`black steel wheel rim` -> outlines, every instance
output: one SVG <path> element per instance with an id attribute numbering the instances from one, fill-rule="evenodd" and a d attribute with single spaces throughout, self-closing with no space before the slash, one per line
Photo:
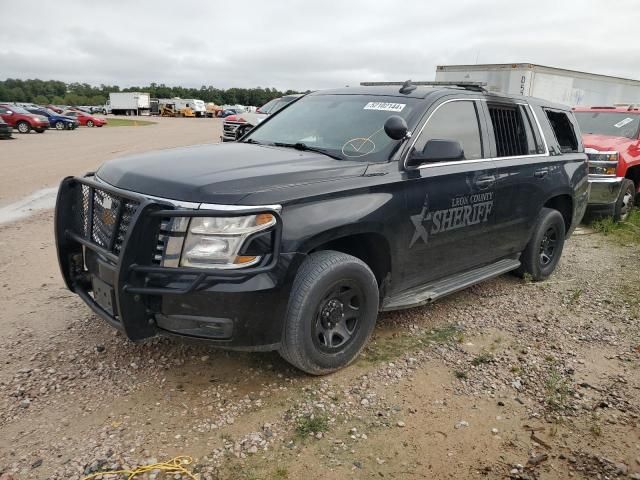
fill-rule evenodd
<path id="1" fill-rule="evenodd" d="M 360 321 L 364 304 L 364 294 L 355 280 L 343 279 L 333 284 L 328 290 L 319 304 L 315 316 L 312 332 L 314 344 L 322 351 L 333 353 L 339 352 L 348 346 L 353 340 L 360 326 Z"/>
<path id="2" fill-rule="evenodd" d="M 542 239 L 540 246 L 539 259 L 540 257 L 540 264 L 544 267 L 550 264 L 554 259 L 557 248 L 558 238 L 558 232 L 555 226 L 550 226 L 546 231 Z"/>

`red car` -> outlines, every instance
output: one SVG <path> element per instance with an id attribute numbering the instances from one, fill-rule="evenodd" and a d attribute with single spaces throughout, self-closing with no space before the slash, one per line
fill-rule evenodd
<path id="1" fill-rule="evenodd" d="M 48 118 L 40 115 L 32 114 L 22 107 L 10 104 L 0 104 L 0 116 L 7 124 L 16 129 L 21 133 L 28 133 L 33 129 L 38 133 L 42 133 L 50 127 Z"/>
<path id="2" fill-rule="evenodd" d="M 589 107 L 575 107 L 574 112 L 582 133 L 584 146 L 589 159 L 589 179 L 591 190 L 587 212 L 593 216 L 606 215 L 613 216 L 615 221 L 623 220 L 628 216 L 635 203 L 640 205 L 640 108 L 633 106 Z"/>
<path id="3" fill-rule="evenodd" d="M 108 123 L 105 119 L 94 116 L 84 112 L 68 110 L 69 111 L 64 112 L 63 115 L 75 118 L 79 121 L 80 125 L 91 127 L 101 127 Z"/>

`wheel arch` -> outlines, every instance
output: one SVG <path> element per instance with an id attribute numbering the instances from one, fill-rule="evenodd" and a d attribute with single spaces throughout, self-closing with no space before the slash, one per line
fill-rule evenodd
<path id="1" fill-rule="evenodd" d="M 629 179 L 633 181 L 636 188 L 636 192 L 640 192 L 640 163 L 633 165 L 626 169 L 625 178 Z"/>
<path id="2" fill-rule="evenodd" d="M 305 241 L 300 247 L 301 252 L 309 254 L 323 250 L 333 250 L 348 254 L 360 259 L 367 264 L 374 274 L 381 289 L 387 282 L 393 268 L 392 264 L 391 247 L 386 237 L 378 229 L 368 228 L 362 225 L 347 225 L 323 232 Z"/>
<path id="3" fill-rule="evenodd" d="M 553 195 L 546 200 L 543 207 L 554 209 L 560 212 L 564 219 L 566 232 L 570 232 L 573 221 L 574 209 L 574 204 L 573 197 L 567 193 L 560 193 Z"/>

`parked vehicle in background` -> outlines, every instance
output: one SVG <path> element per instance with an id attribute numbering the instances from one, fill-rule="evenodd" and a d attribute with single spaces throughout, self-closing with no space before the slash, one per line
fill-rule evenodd
<path id="1" fill-rule="evenodd" d="M 69 111 L 64 112 L 64 115 L 76 119 L 80 125 L 90 127 L 101 127 L 106 124 L 107 124 L 107 120 L 93 115 L 78 111 L 73 111 L 69 110 Z"/>
<path id="2" fill-rule="evenodd" d="M 247 111 L 226 116 L 223 125 L 223 134 L 221 137 L 222 142 L 235 141 L 254 127 L 270 115 L 275 113 L 280 110 L 293 101 L 301 97 L 303 94 L 293 94 L 274 99 L 268 102 L 254 112 L 247 112 Z"/>
<path id="3" fill-rule="evenodd" d="M 103 109 L 103 114 L 124 115 L 150 115 L 150 94 L 141 92 L 113 92 L 109 94 L 109 98 Z"/>
<path id="4" fill-rule="evenodd" d="M 169 104 L 173 105 L 175 110 L 179 112 L 182 111 L 186 111 L 186 109 L 190 109 L 193 114 L 188 116 L 202 117 L 206 116 L 206 108 L 205 104 L 202 100 L 194 99 L 184 99 L 177 97 L 169 99 L 159 99 L 160 106 Z"/>
<path id="5" fill-rule="evenodd" d="M 634 204 L 640 205 L 640 107 L 632 106 L 575 107 L 574 112 L 580 127 L 589 160 L 589 178 L 591 190 L 587 214 L 591 216 L 611 215 L 616 221 L 625 220 Z"/>
<path id="6" fill-rule="evenodd" d="M 239 141 L 170 149 L 109 161 L 88 177 L 67 177 L 60 186 L 55 215 L 56 246 L 64 282 L 97 314 L 134 341 L 165 333 L 205 339 L 220 347 L 279 351 L 287 361 L 309 374 L 328 374 L 354 361 L 372 334 L 379 312 L 419 306 L 511 270 L 537 281 L 550 277 L 560 260 L 565 240 L 582 219 L 588 199 L 587 160 L 571 109 L 544 100 L 490 94 L 476 89 L 417 87 L 408 83 L 312 92 L 261 123 Z"/>
<path id="7" fill-rule="evenodd" d="M 43 116 L 48 118 L 51 128 L 55 128 L 58 130 L 73 130 L 79 126 L 79 121 L 76 119 L 68 116 L 62 115 L 49 109 L 42 107 L 37 108 L 26 108 L 29 112 L 35 114 Z"/>
<path id="8" fill-rule="evenodd" d="M 219 117 L 221 112 L 223 111 L 222 107 L 214 103 L 207 103 L 206 106 L 206 115 L 207 117 L 212 118 Z"/>
<path id="9" fill-rule="evenodd" d="M 57 113 L 61 114 L 65 111 L 69 109 L 69 108 L 70 107 L 66 106 L 55 105 L 50 104 L 45 107 Z"/>
<path id="10" fill-rule="evenodd" d="M 28 133 L 33 129 L 38 133 L 42 133 L 49 128 L 50 125 L 47 117 L 40 115 L 33 114 L 19 106 L 11 104 L 0 104 L 0 115 L 11 127 L 15 128 L 21 133 Z"/>
<path id="11" fill-rule="evenodd" d="M 640 80 L 636 80 L 570 70 L 527 63 L 512 64 L 447 65 L 437 66 L 435 80 L 454 82 L 467 81 L 484 83 L 488 91 L 516 95 L 523 95 L 541 98 L 571 106 L 584 105 L 610 105 L 640 99 Z"/>
<path id="12" fill-rule="evenodd" d="M 9 139 L 13 138 L 12 135 L 12 127 L 4 121 L 4 120 L 0 115 L 0 139 Z"/>
<path id="13" fill-rule="evenodd" d="M 221 118 L 225 118 L 231 115 L 235 115 L 241 113 L 245 113 L 245 112 L 244 108 L 240 109 L 241 108 L 227 108 L 220 111 L 219 116 Z"/>

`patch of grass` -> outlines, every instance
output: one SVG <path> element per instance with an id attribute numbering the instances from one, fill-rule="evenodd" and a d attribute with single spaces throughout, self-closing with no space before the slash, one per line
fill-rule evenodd
<path id="1" fill-rule="evenodd" d="M 295 431 L 299 437 L 306 437 L 312 433 L 326 432 L 329 428 L 328 419 L 325 415 L 319 414 L 311 414 L 309 415 L 298 419 Z"/>
<path id="2" fill-rule="evenodd" d="M 461 370 L 454 370 L 454 375 L 457 379 L 464 380 L 468 378 L 468 376 L 466 372 Z"/>
<path id="3" fill-rule="evenodd" d="M 464 335 L 460 328 L 455 325 L 450 324 L 430 330 L 420 334 L 403 334 L 395 336 L 378 339 L 367 346 L 363 358 L 373 363 L 388 361 L 407 353 L 429 344 L 456 343 L 462 343 L 464 340 Z"/>
<path id="4" fill-rule="evenodd" d="M 144 120 L 133 120 L 117 118 L 108 118 L 107 121 L 106 127 L 115 127 L 130 126 L 134 127 L 152 125 L 156 124 L 157 122 L 150 121 Z"/>
<path id="5" fill-rule="evenodd" d="M 573 304 L 577 303 L 581 296 L 583 292 L 582 288 L 578 288 L 571 290 L 569 297 L 569 304 Z"/>
<path id="6" fill-rule="evenodd" d="M 606 236 L 610 237 L 619 243 L 624 244 L 630 244 L 634 243 L 640 245 L 640 208 L 635 208 L 630 213 L 627 219 L 623 222 L 614 222 L 611 217 L 607 217 L 593 221 L 590 225 L 594 230 Z"/>
<path id="7" fill-rule="evenodd" d="M 545 382 L 545 403 L 551 410 L 558 411 L 564 410 L 568 405 L 568 401 L 572 392 L 569 381 L 555 370 L 547 378 Z"/>
<path id="8" fill-rule="evenodd" d="M 522 279 L 524 283 L 528 284 L 533 282 L 533 277 L 530 273 L 526 272 L 523 275 Z"/>
<path id="9" fill-rule="evenodd" d="M 473 366 L 479 366 L 485 364 L 491 363 L 494 359 L 493 355 L 489 352 L 483 351 L 473 358 L 471 362 Z"/>
<path id="10" fill-rule="evenodd" d="M 285 480 L 289 478 L 289 474 L 287 468 L 285 467 L 277 467 L 274 471 L 271 477 L 275 480 Z"/>

